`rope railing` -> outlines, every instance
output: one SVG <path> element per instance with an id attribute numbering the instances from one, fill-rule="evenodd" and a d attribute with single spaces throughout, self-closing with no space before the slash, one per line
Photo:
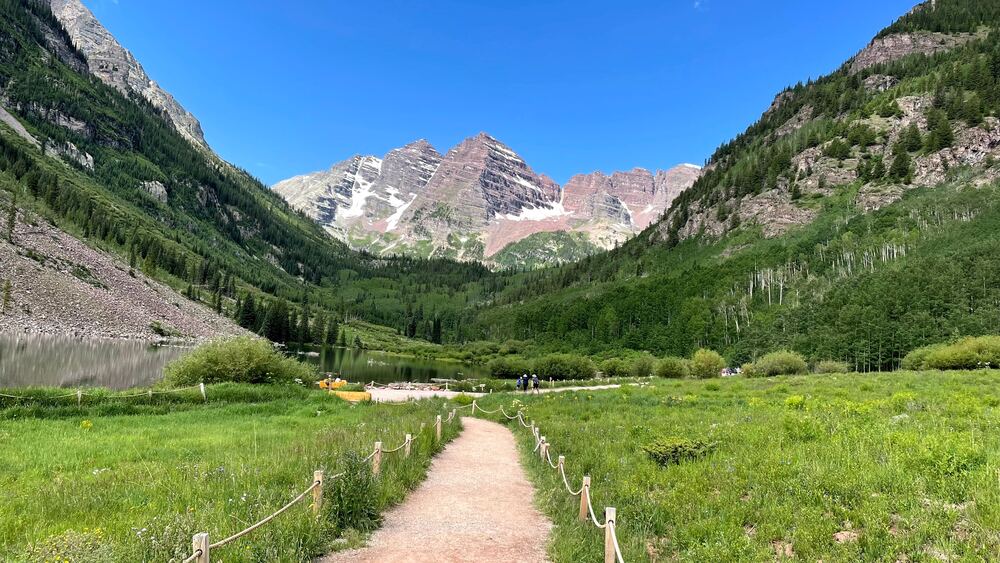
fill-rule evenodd
<path id="1" fill-rule="evenodd" d="M 201 389 L 204 398 L 206 394 L 204 384 L 201 384 L 182 388 L 158 390 L 150 389 L 141 392 L 128 394 L 111 394 L 88 392 L 82 390 L 78 390 L 73 392 L 54 396 L 36 395 L 15 395 L 4 393 L 0 393 L 0 397 L 24 401 L 35 401 L 56 400 L 76 397 L 79 404 L 84 397 L 97 397 L 103 400 L 109 400 L 124 399 L 140 397 L 151 397 L 155 395 L 178 393 L 195 389 Z"/>
<path id="2" fill-rule="evenodd" d="M 211 551 L 227 545 L 263 526 L 291 508 L 312 493 L 313 499 L 312 507 L 314 516 L 319 517 L 323 498 L 323 487 L 325 481 L 342 477 L 344 473 L 339 473 L 325 479 L 323 470 L 315 470 L 313 477 L 313 481 L 311 485 L 278 510 L 250 526 L 219 541 L 213 543 L 209 543 L 209 534 L 205 532 L 194 534 L 192 538 L 192 554 L 182 561 L 182 563 L 209 563 Z M 381 468 L 381 458 L 383 453 L 393 453 L 403 450 L 405 458 L 409 458 L 411 453 L 411 447 L 414 441 L 412 434 L 407 433 L 402 444 L 396 448 L 388 449 L 383 449 L 381 441 L 375 442 L 373 450 L 362 462 L 367 464 L 370 460 L 372 475 L 379 476 Z M 435 430 L 434 440 L 436 444 L 441 441 L 443 421 L 441 415 L 437 415 L 434 422 Z M 451 422 L 456 418 L 457 409 L 453 409 L 450 413 L 446 422 Z M 426 427 L 421 423 L 421 433 Z"/>
<path id="3" fill-rule="evenodd" d="M 503 416 L 509 420 L 517 419 L 520 425 L 531 430 L 535 443 L 532 453 L 537 452 L 541 460 L 553 469 L 558 470 L 562 481 L 567 491 L 571 496 L 580 497 L 579 521 L 591 521 L 596 528 L 605 530 L 605 563 L 624 563 L 617 536 L 616 517 L 616 508 L 606 506 L 603 523 L 598 519 L 593 507 L 590 490 L 590 476 L 584 475 L 582 485 L 578 490 L 574 491 L 570 484 L 565 471 L 565 456 L 559 455 L 557 463 L 552 462 L 550 444 L 533 421 L 526 422 L 520 409 L 514 417 L 507 413 L 501 405 L 500 411 Z M 487 414 L 492 413 L 477 406 L 479 410 Z"/>

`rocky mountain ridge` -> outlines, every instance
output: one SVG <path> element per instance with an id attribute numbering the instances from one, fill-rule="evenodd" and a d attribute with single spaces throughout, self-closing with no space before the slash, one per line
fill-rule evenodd
<path id="1" fill-rule="evenodd" d="M 324 171 L 289 178 L 274 185 L 273 189 L 295 207 L 323 225 L 330 233 L 357 248 L 382 253 L 400 253 L 487 261 L 507 246 L 541 233 L 571 232 L 584 234 L 594 250 L 614 247 L 652 223 L 667 209 L 675 197 L 692 184 L 701 172 L 698 166 L 687 164 L 654 173 L 640 168 L 608 175 L 601 172 L 574 176 L 562 187 L 545 175 L 536 173 L 515 151 L 492 136 L 482 133 L 464 140 L 442 156 L 425 140 L 418 140 L 381 157 L 357 155 Z M 546 263 L 534 248 L 532 264 Z M 567 259 L 553 251 L 549 263 Z"/>
<path id="2" fill-rule="evenodd" d="M 142 66 L 131 53 L 121 45 L 80 0 L 48 0 L 51 10 L 69 35 L 74 45 L 85 56 L 89 72 L 105 83 L 125 94 L 135 94 L 143 97 L 155 107 L 163 111 L 179 132 L 195 146 L 208 148 L 200 123 L 196 117 L 182 106 L 176 99 L 148 76 Z"/>

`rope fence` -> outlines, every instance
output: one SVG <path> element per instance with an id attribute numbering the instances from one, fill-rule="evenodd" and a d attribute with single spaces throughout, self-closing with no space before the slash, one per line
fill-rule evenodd
<path id="1" fill-rule="evenodd" d="M 485 414 L 493 414 L 499 412 L 508 420 L 517 420 L 521 426 L 530 429 L 535 441 L 535 446 L 531 453 L 538 452 L 540 459 L 547 465 L 559 472 L 564 485 L 570 496 L 580 497 L 579 521 L 585 521 L 590 520 L 596 528 L 605 530 L 605 563 L 624 563 L 616 532 L 616 507 L 605 507 L 603 524 L 597 517 L 592 504 L 590 489 L 591 479 L 589 475 L 583 475 L 582 484 L 578 490 L 574 491 L 570 484 L 565 472 L 565 456 L 559 454 L 557 463 L 552 462 L 550 445 L 545 436 L 541 434 L 539 427 L 535 425 L 534 421 L 526 422 L 521 411 L 517 411 L 516 415 L 510 415 L 501 406 L 498 410 L 488 411 L 479 407 L 474 399 L 471 414 L 474 415 L 477 409 Z"/>
<path id="2" fill-rule="evenodd" d="M 323 470 L 315 470 L 311 485 L 275 512 L 244 529 L 222 540 L 210 544 L 208 532 L 200 532 L 192 535 L 192 553 L 181 563 L 209 563 L 212 551 L 227 545 L 263 526 L 291 508 L 312 493 L 312 510 L 315 517 L 319 518 L 323 499 L 323 489 L 325 482 L 342 477 L 344 472 L 325 478 Z M 403 451 L 404 458 L 411 457 L 411 447 L 414 440 L 412 434 L 406 433 L 402 444 L 396 448 L 384 449 L 381 441 L 375 442 L 372 452 L 363 459 L 363 463 L 371 462 L 371 470 L 373 475 L 377 476 L 381 473 L 382 455 Z M 437 414 L 434 423 L 435 428 L 434 441 L 439 444 L 442 434 L 442 425 L 455 420 L 458 409 L 452 409 L 445 421 Z M 420 432 L 425 429 L 425 425 L 421 424 Z"/>
<path id="3" fill-rule="evenodd" d="M 141 392 L 126 394 L 111 394 L 88 392 L 79 389 L 73 392 L 54 396 L 34 395 L 16 395 L 0 393 L 0 397 L 23 401 L 35 401 L 58 400 L 74 397 L 76 397 L 78 406 L 82 405 L 83 397 L 96 397 L 102 400 L 110 400 L 127 399 L 141 397 L 146 397 L 151 398 L 155 395 L 173 394 L 192 390 L 199 389 L 204 400 L 207 402 L 207 392 L 204 382 L 197 385 L 180 388 L 159 390 L 149 389 Z"/>

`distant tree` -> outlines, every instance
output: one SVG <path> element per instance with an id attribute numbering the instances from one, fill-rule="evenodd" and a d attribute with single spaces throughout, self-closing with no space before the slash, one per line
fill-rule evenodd
<path id="1" fill-rule="evenodd" d="M 901 150 L 897 152 L 889 170 L 889 175 L 891 179 L 908 183 L 911 177 L 911 160 L 908 152 L 904 150 Z"/>
<path id="2" fill-rule="evenodd" d="M 914 152 L 920 150 L 923 145 L 923 140 L 919 129 L 916 123 L 914 122 L 904 129 L 900 137 L 899 143 L 903 149 L 909 152 Z"/>
<path id="3" fill-rule="evenodd" d="M 359 335 L 355 335 L 355 337 L 353 343 L 353 347 L 357 349 L 363 349 L 364 345 Z"/>
<path id="4" fill-rule="evenodd" d="M 16 223 L 16 211 L 17 193 L 13 192 L 7 215 L 7 226 L 5 236 L 7 241 L 10 243 L 14 243 L 14 231 Z"/>
<path id="5" fill-rule="evenodd" d="M 926 149 L 932 153 L 951 146 L 954 142 L 954 133 L 947 116 L 942 110 L 932 110 L 928 115 L 928 126 L 929 132 L 926 139 L 925 144 Z"/>
<path id="6" fill-rule="evenodd" d="M 239 305 L 236 321 L 242 327 L 253 331 L 258 322 L 257 317 L 257 310 L 253 294 L 248 292 Z"/>
<path id="7" fill-rule="evenodd" d="M 289 313 L 287 303 L 281 299 L 276 299 L 268 305 L 260 331 L 261 335 L 274 342 L 287 342 L 289 338 Z"/>

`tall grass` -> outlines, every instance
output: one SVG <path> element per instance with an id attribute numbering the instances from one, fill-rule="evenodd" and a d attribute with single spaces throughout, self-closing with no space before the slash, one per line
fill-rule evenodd
<path id="1" fill-rule="evenodd" d="M 0 432 L 0 561 L 35 561 L 58 557 L 75 561 L 176 561 L 189 553 L 192 533 L 207 531 L 214 542 L 273 512 L 310 484 L 314 469 L 325 469 L 329 476 L 347 468 L 347 460 L 368 454 L 378 439 L 389 448 L 400 444 L 408 431 L 416 436 L 411 459 L 403 460 L 401 454 L 385 454 L 382 473 L 364 500 L 378 512 L 395 503 L 424 476 L 432 454 L 442 446 L 434 443 L 431 423 L 446 405 L 436 400 L 404 405 L 347 404 L 324 393 L 299 390 L 262 402 L 236 402 L 237 392 L 251 392 L 237 385 L 228 396 L 231 402 L 159 405 L 180 410 L 125 416 L 101 416 L 96 410 L 53 418 L 20 418 L 3 422 Z M 356 544 L 362 536 L 332 512 L 338 504 L 331 498 L 323 518 L 314 519 L 305 501 L 256 532 L 212 554 L 225 561 L 307 561 L 330 548 L 337 536 Z M 457 434 L 459 422 L 444 426 L 445 442 Z M 428 423 L 424 433 L 418 433 L 421 422 Z"/>
<path id="2" fill-rule="evenodd" d="M 1000 466 L 1000 371 L 950 373 L 900 373 L 877 375 L 782 376 L 764 379 L 727 378 L 708 381 L 655 379 L 649 386 L 603 391 L 586 391 L 519 398 L 551 444 L 553 457 L 564 454 L 571 485 L 578 488 L 582 474 L 591 474 L 594 508 L 617 507 L 618 531 L 626 561 L 773 561 L 791 554 L 803 561 L 994 560 L 1000 551 L 1000 484 L 997 477 Z M 530 454 L 534 444 L 529 432 L 515 423 L 510 427 L 519 440 L 524 460 L 538 488 L 538 503 L 556 523 L 549 556 L 555 561 L 594 561 L 603 554 L 603 533 L 590 524 L 576 521 L 578 499 L 567 494 L 557 473 Z M 645 451 L 667 440 L 714 445 L 711 453 L 662 466 Z M 484 408 L 491 409 L 501 398 L 480 399 Z"/>

